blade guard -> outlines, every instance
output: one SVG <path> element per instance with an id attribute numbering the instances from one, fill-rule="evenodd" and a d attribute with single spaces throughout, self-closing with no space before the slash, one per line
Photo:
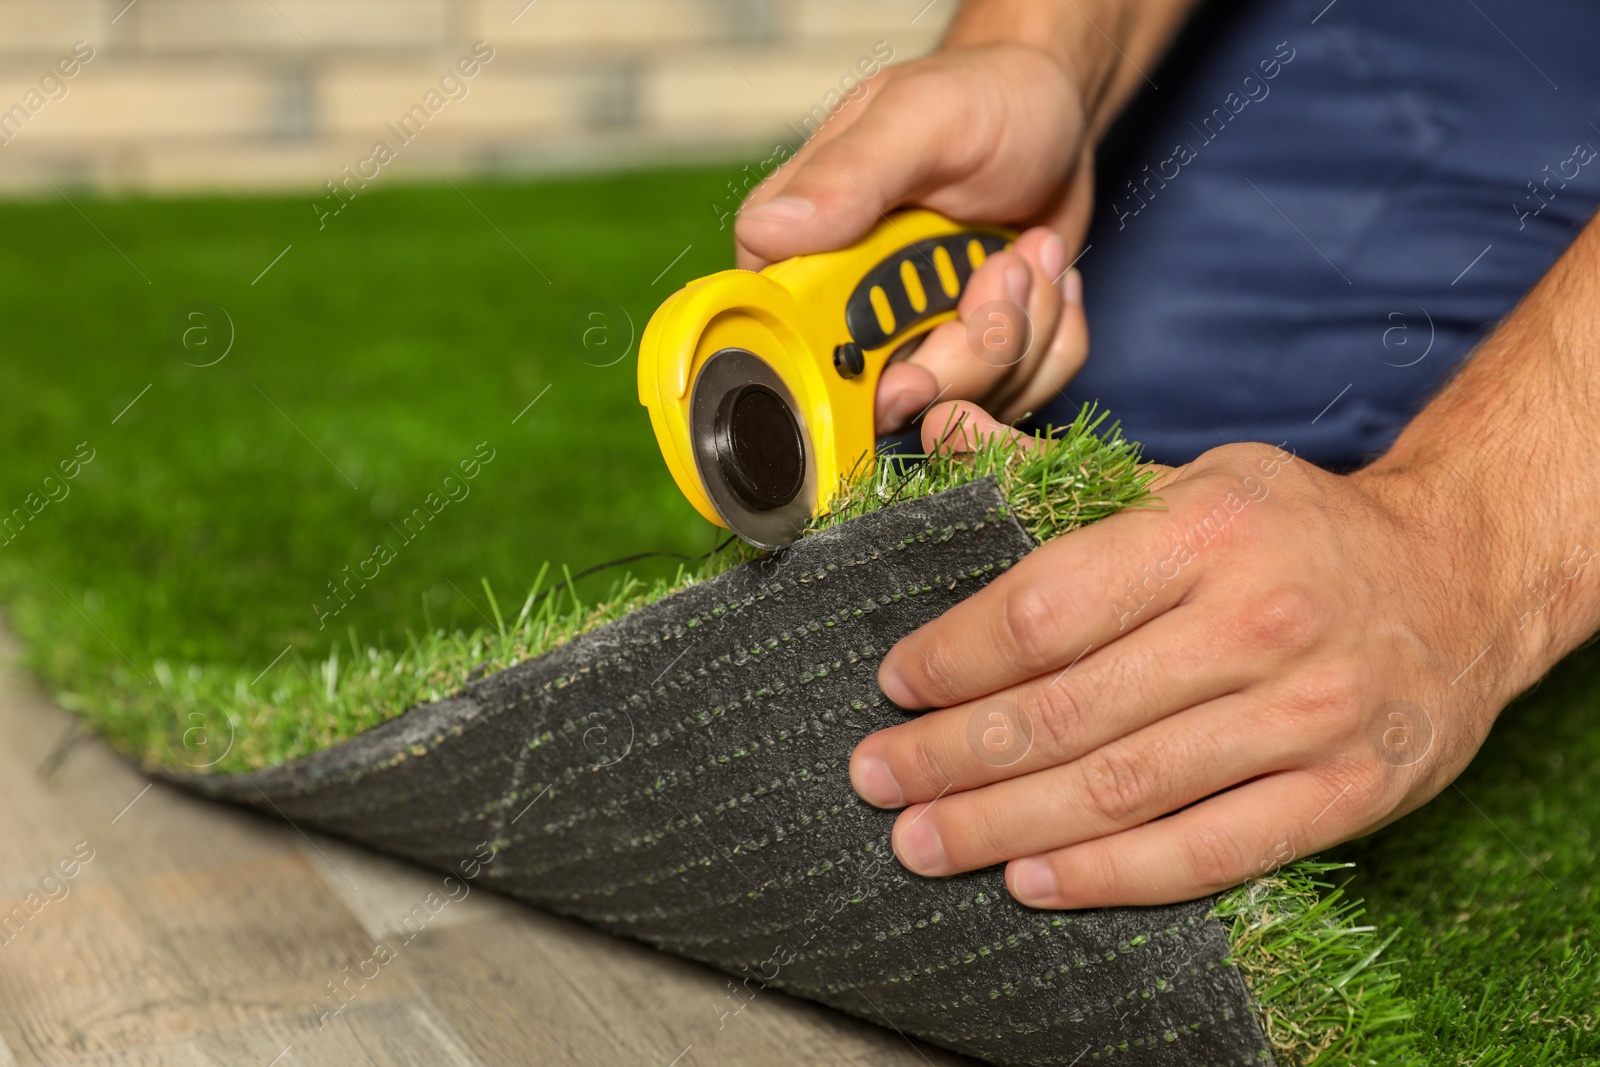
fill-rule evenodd
<path id="1" fill-rule="evenodd" d="M 652 317 L 642 337 L 638 369 L 640 402 L 646 407 L 666 463 L 684 495 L 706 519 L 722 527 L 728 525 L 712 503 L 695 462 L 690 435 L 690 399 L 696 375 L 709 357 L 725 348 L 741 348 L 759 356 L 774 369 L 796 399 L 817 467 L 812 514 L 823 514 L 845 479 L 866 472 L 874 450 L 874 399 L 879 378 L 893 350 L 952 318 L 970 275 L 987 255 L 1008 244 L 1012 234 L 993 228 L 960 226 L 931 211 L 898 211 L 850 249 L 791 258 L 756 272 L 730 269 L 693 282 L 667 299 Z M 861 365 L 858 373 L 836 367 L 836 350 L 849 343 Z"/>

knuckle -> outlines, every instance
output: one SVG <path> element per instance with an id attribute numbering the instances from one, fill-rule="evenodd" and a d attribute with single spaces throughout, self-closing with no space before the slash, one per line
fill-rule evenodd
<path id="1" fill-rule="evenodd" d="M 1182 509 L 1173 513 L 1170 522 L 1190 542 L 1198 546 L 1217 546 L 1225 548 L 1249 543 L 1257 526 L 1256 509 L 1245 505 L 1246 498 L 1240 493 L 1238 480 L 1217 472 L 1203 471 L 1194 476 L 1187 489 Z"/>
<path id="2" fill-rule="evenodd" d="M 941 643 L 919 658 L 906 679 L 922 702 L 931 707 L 946 707 L 955 702 L 957 690 L 954 680 L 957 674 L 956 665 L 949 663 L 949 654 Z"/>
<path id="3" fill-rule="evenodd" d="M 1304 640 L 1316 640 L 1322 633 L 1326 614 L 1320 597 L 1308 587 L 1294 583 L 1285 583 L 1269 592 L 1268 598 L 1272 603 L 1275 611 L 1294 634 Z"/>
<path id="4" fill-rule="evenodd" d="M 1283 463 L 1285 454 L 1280 447 L 1258 442 L 1238 442 L 1216 446 L 1199 455 L 1194 462 L 1195 467 L 1235 476 L 1272 470 L 1276 471 Z"/>
<path id="5" fill-rule="evenodd" d="M 1011 825 L 1003 816 L 1002 812 L 985 804 L 973 803 L 961 806 L 952 805 L 941 825 L 941 835 L 951 859 L 963 866 L 972 863 L 987 864 L 1016 854 L 1015 844 L 1011 840 Z"/>
<path id="6" fill-rule="evenodd" d="M 1245 472 L 1253 472 L 1274 469 L 1283 461 L 1284 453 L 1280 447 L 1260 442 L 1243 442 L 1230 448 L 1232 465 Z"/>
<path id="7" fill-rule="evenodd" d="M 1224 888 L 1238 882 L 1249 870 L 1248 865 L 1243 863 L 1238 845 L 1230 835 L 1214 827 L 1200 826 L 1185 834 L 1183 840 L 1185 866 L 1195 884 L 1210 889 Z"/>
<path id="8" fill-rule="evenodd" d="M 879 74 L 879 93 L 886 93 L 892 89 L 898 94 L 911 95 L 924 91 L 941 87 L 949 78 L 948 74 L 936 65 L 925 62 L 914 61 L 907 63 L 885 67 Z"/>
<path id="9" fill-rule="evenodd" d="M 1349 725 L 1349 716 L 1344 713 L 1355 709 L 1355 696 L 1344 674 L 1331 665 L 1318 661 L 1297 672 L 1277 707 L 1286 727 L 1325 741 L 1331 741 Z"/>
<path id="10" fill-rule="evenodd" d="M 870 92 L 867 100 L 875 103 L 878 114 L 889 115 L 899 112 L 912 111 L 934 121 L 949 121 L 948 111 L 958 108 L 965 109 L 968 105 L 965 97 L 969 95 L 947 69 L 938 64 L 914 63 L 887 67 L 880 72 L 878 86 Z M 947 104 L 930 115 L 926 104 L 931 98 Z"/>
<path id="11" fill-rule="evenodd" d="M 1352 818 L 1352 813 L 1362 812 L 1379 803 L 1387 796 L 1395 778 L 1394 769 L 1369 754 L 1357 756 L 1348 755 L 1328 758 L 1312 771 L 1320 786 L 1330 797 L 1337 796 L 1341 799 L 1330 814 L 1337 814 L 1342 821 Z"/>
<path id="12" fill-rule="evenodd" d="M 1076 682 L 1070 680 L 1070 672 L 1038 692 L 1032 720 L 1035 747 L 1048 756 L 1063 758 L 1084 746 L 1089 735 L 1086 703 L 1078 691 Z"/>
<path id="13" fill-rule="evenodd" d="M 1008 591 L 1000 617 L 1001 630 L 1000 640 L 1025 670 L 1042 671 L 1050 665 L 1050 651 L 1053 647 L 1052 638 L 1059 628 L 1059 613 L 1047 594 L 1035 586 L 1019 586 Z"/>
<path id="14" fill-rule="evenodd" d="M 1113 747 L 1099 750 L 1082 761 L 1082 788 L 1092 811 L 1119 828 L 1137 820 L 1144 812 L 1151 798 L 1152 776 L 1145 760 L 1126 750 Z"/>
<path id="15" fill-rule="evenodd" d="M 939 790 L 949 787 L 955 782 L 952 771 L 940 749 L 927 734 L 920 731 L 910 744 L 910 766 L 918 777 L 922 786 Z M 906 783 L 913 786 L 920 783 Z"/>
<path id="16" fill-rule="evenodd" d="M 1294 584 L 1285 583 L 1264 591 L 1244 604 L 1236 620 L 1237 633 L 1249 647 L 1266 651 L 1311 650 L 1322 631 L 1325 614 L 1317 597 L 1309 590 Z"/>

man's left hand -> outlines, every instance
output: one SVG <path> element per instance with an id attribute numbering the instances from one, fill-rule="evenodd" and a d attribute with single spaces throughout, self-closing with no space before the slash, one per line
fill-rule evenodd
<path id="1" fill-rule="evenodd" d="M 1440 491 L 1398 473 L 1334 475 L 1266 444 L 1218 447 L 1181 468 L 1162 468 L 1153 487 L 1161 506 L 1131 509 L 1041 546 L 981 591 L 895 645 L 879 668 L 880 689 L 903 709 L 935 709 L 862 740 L 849 765 L 855 791 L 879 808 L 904 808 L 892 834 L 895 854 L 913 872 L 936 877 L 1007 862 L 1006 883 L 1018 901 L 1044 909 L 1168 903 L 1203 896 L 1399 818 L 1444 789 L 1481 746 L 1498 712 L 1521 685 L 1506 648 L 1490 648 L 1490 622 L 1507 608 L 1476 576 L 1497 572 L 1489 538 Z M 961 441 L 1015 432 L 963 403 Z M 925 436 L 955 419 L 948 404 L 925 419 Z"/>

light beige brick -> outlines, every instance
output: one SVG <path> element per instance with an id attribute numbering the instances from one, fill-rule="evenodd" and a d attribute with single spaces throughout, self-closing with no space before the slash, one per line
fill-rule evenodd
<path id="1" fill-rule="evenodd" d="M 226 138 L 267 135 L 277 96 L 276 86 L 264 73 L 224 63 L 165 65 L 151 69 L 140 66 L 107 67 L 96 72 L 96 79 L 80 76 L 66 99 L 53 102 L 32 118 L 20 138 L 60 144 L 88 141 L 132 142 L 176 136 Z"/>
<path id="2" fill-rule="evenodd" d="M 830 92 L 842 95 L 846 74 L 855 74 L 855 56 L 842 60 L 838 54 L 764 56 L 730 53 L 727 62 L 706 63 L 701 58 L 679 55 L 659 62 L 648 71 L 643 82 L 643 122 L 678 130 L 707 129 L 730 123 L 746 131 L 776 130 L 789 121 L 799 122 L 814 107 L 825 106 Z"/>
<path id="3" fill-rule="evenodd" d="M 339 176 L 339 165 L 360 158 L 359 145 L 327 143 L 300 146 L 250 142 L 228 145 L 194 141 L 145 144 L 137 156 L 123 156 L 114 168 L 106 161 L 106 184 L 112 187 L 151 188 L 174 192 L 201 192 L 209 190 L 300 190 L 306 193 L 308 231 L 315 231 L 315 217 L 309 206 L 326 180 Z"/>
<path id="4" fill-rule="evenodd" d="M 930 7 L 928 0 L 793 0 L 787 5 L 792 30 L 801 40 L 843 37 L 858 37 L 870 40 L 885 39 L 894 42 L 916 40 L 926 42 L 936 41 L 956 11 L 959 0 L 934 0 Z"/>
<path id="5" fill-rule="evenodd" d="M 504 131 L 521 136 L 536 131 L 579 127 L 588 76 L 580 68 L 567 72 L 518 71 L 490 66 L 465 84 L 466 97 L 448 101 L 423 122 L 423 137 L 437 137 L 440 131 Z M 335 79 L 323 78 L 322 131 L 334 138 L 352 137 L 366 141 L 395 139 L 385 130 L 386 124 L 398 124 L 414 105 L 425 106 L 427 91 L 437 89 L 443 66 L 417 63 L 408 72 L 380 74 L 358 68 L 354 73 L 362 88 L 353 93 Z"/>
<path id="6" fill-rule="evenodd" d="M 461 130 L 478 136 L 499 135 L 521 138 L 544 132 L 581 130 L 587 125 L 595 88 L 594 74 L 581 70 L 557 74 L 502 72 L 502 77 L 486 78 L 474 91 L 474 96 L 463 103 L 457 124 Z"/>
<path id="7" fill-rule="evenodd" d="M 324 52 L 440 47 L 450 41 L 450 0 L 142 0 L 121 19 L 128 24 L 126 42 L 146 52 L 225 50 Z"/>
<path id="8" fill-rule="evenodd" d="M 38 54 L 41 63 L 47 63 L 69 50 L 74 42 L 102 36 L 99 32 L 108 16 L 101 16 L 102 4 L 92 0 L 0 0 L 0 53 L 17 53 Z"/>
<path id="9" fill-rule="evenodd" d="M 711 0 L 568 0 L 538 0 L 528 7 L 528 0 L 481 0 L 468 20 L 469 36 L 488 40 L 499 49 L 539 53 L 568 53 L 573 49 L 652 51 L 680 44 L 704 44 L 703 32 L 714 41 L 726 36 L 721 6 Z"/>
<path id="10" fill-rule="evenodd" d="M 29 90 L 40 92 L 41 96 L 45 95 L 45 90 L 40 84 L 40 78 L 48 69 L 45 61 L 34 63 L 28 57 L 0 64 L 0 109 L 7 108 L 20 100 Z M 68 97 L 77 84 L 77 80 L 68 80 L 66 86 Z"/>

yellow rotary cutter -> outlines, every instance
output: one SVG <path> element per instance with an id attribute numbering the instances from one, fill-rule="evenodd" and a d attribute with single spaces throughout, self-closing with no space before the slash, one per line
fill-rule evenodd
<path id="1" fill-rule="evenodd" d="M 874 450 L 874 400 L 879 376 L 892 353 L 953 316 L 972 273 L 989 256 L 1007 247 L 1015 235 L 1001 229 L 962 226 L 924 209 L 893 213 L 851 249 L 795 257 L 755 272 L 731 269 L 692 282 L 668 298 L 651 318 L 641 341 L 638 388 L 668 466 L 687 499 L 708 519 L 763 549 L 792 543 L 813 516 L 825 512 L 842 479 L 858 471 Z"/>

